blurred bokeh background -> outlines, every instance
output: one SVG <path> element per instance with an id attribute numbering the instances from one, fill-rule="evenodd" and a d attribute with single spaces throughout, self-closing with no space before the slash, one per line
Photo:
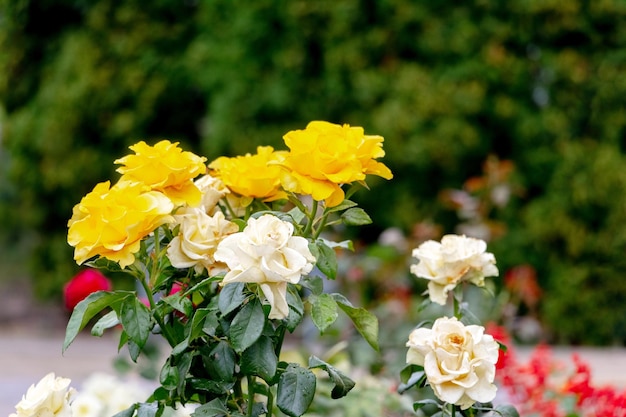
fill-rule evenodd
<path id="1" fill-rule="evenodd" d="M 345 260 L 344 276 L 337 283 L 353 291 L 361 303 L 377 308 L 382 318 L 412 314 L 424 285 L 409 275 L 410 250 L 424 240 L 455 232 L 487 239 L 502 274 L 495 284 L 502 295 L 484 315 L 509 327 L 520 341 L 596 345 L 624 345 L 626 339 L 626 90 L 626 2 L 620 0 L 513 0 L 509 1 L 321 0 L 153 0 L 0 0 L 0 284 L 3 296 L 23 291 L 33 295 L 37 305 L 59 305 L 63 286 L 78 270 L 66 241 L 66 226 L 74 204 L 98 182 L 116 178 L 112 161 L 128 153 L 128 146 L 140 140 L 170 139 L 208 158 L 254 152 L 259 144 L 284 149 L 281 135 L 317 119 L 365 127 L 366 133 L 385 137 L 386 163 L 396 175 L 392 181 L 370 179 L 371 190 L 355 197 L 373 218 L 374 225 L 359 231 L 344 231 L 358 242 L 356 256 Z"/>

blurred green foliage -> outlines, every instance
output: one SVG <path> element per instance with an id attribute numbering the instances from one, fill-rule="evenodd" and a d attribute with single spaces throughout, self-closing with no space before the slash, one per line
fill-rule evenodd
<path id="1" fill-rule="evenodd" d="M 396 0 L 255 0 L 156 0 L 152 2 L 99 0 L 0 0 L 0 84 L 2 136 L 0 190 L 0 214 L 6 219 L 2 233 L 12 239 L 34 230 L 40 239 L 31 258 L 37 288 L 42 296 L 58 295 L 62 283 L 76 270 L 64 233 L 73 205 L 98 182 L 116 178 L 112 161 L 128 152 L 127 146 L 141 139 L 170 138 L 210 158 L 252 152 L 258 144 L 269 144 L 282 149 L 281 135 L 314 119 L 364 126 L 367 133 L 385 136 L 386 161 L 396 176 L 390 183 L 371 179 L 373 191 L 357 196 L 377 225 L 362 239 L 373 239 L 383 227 L 399 226 L 409 233 L 415 223 L 426 220 L 441 224 L 450 233 L 458 219 L 437 200 L 439 190 L 458 187 L 468 178 L 479 174 L 489 153 L 515 163 L 517 181 L 525 193 L 494 215 L 507 224 L 509 232 L 490 244 L 502 270 L 520 263 L 534 264 L 545 292 L 541 307 L 542 319 L 560 342 L 626 343 L 626 308 L 623 304 L 626 232 L 624 155 L 626 134 L 626 24 L 626 3 L 622 0 L 572 1 L 536 0 L 476 0 L 471 2 Z"/>

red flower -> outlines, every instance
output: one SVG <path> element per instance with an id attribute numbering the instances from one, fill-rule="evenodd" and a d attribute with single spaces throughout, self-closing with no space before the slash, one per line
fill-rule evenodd
<path id="1" fill-rule="evenodd" d="M 100 272 L 94 269 L 84 269 L 74 276 L 64 287 L 64 294 L 63 292 L 65 308 L 69 311 L 72 311 L 78 303 L 94 292 L 101 290 L 106 290 L 108 291 L 112 289 L 112 285 L 109 279 Z"/>

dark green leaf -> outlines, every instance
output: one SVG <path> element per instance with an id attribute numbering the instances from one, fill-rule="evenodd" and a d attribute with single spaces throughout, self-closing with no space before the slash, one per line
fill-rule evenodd
<path id="1" fill-rule="evenodd" d="M 186 352 L 176 357 L 176 366 L 178 373 L 179 379 L 177 388 L 180 395 L 184 390 L 184 385 L 192 363 L 194 352 Z"/>
<path id="2" fill-rule="evenodd" d="M 191 417 L 223 417 L 228 415 L 228 411 L 222 401 L 217 398 L 209 402 L 198 407 L 191 415 Z"/>
<path id="3" fill-rule="evenodd" d="M 179 380 L 179 376 L 177 368 L 170 365 L 171 357 L 165 363 L 161 370 L 159 377 L 159 381 L 163 387 L 168 390 L 174 390 L 178 386 Z"/>
<path id="4" fill-rule="evenodd" d="M 323 240 L 319 239 L 315 241 L 313 246 L 317 249 L 315 255 L 317 259 L 316 264 L 319 269 L 327 278 L 331 279 L 335 279 L 337 274 L 338 265 L 335 250 L 330 248 Z"/>
<path id="5" fill-rule="evenodd" d="M 265 324 L 265 315 L 262 307 L 258 299 L 254 299 L 243 307 L 234 317 L 229 330 L 230 338 L 232 345 L 236 352 L 241 353 L 259 339 Z"/>
<path id="6" fill-rule="evenodd" d="M 240 282 L 226 284 L 220 291 L 219 296 L 218 307 L 220 311 L 224 316 L 228 314 L 236 309 L 244 303 L 246 296 L 244 292 L 245 284 Z"/>
<path id="7" fill-rule="evenodd" d="M 208 309 L 203 308 L 195 311 L 191 319 L 191 325 L 187 328 L 189 328 L 188 342 L 190 343 L 197 338 L 204 334 L 204 328 L 206 319 L 208 315 L 212 313 L 212 311 Z M 217 325 L 217 317 L 215 317 L 215 322 Z"/>
<path id="8" fill-rule="evenodd" d="M 437 401 L 433 399 L 426 399 L 414 402 L 413 407 L 415 411 L 422 408 L 427 405 L 432 405 L 436 406 L 440 408 L 441 404 Z"/>
<path id="9" fill-rule="evenodd" d="M 129 339 L 127 341 L 127 345 L 130 357 L 134 361 L 132 362 L 136 362 L 141 352 L 141 349 L 133 340 Z"/>
<path id="10" fill-rule="evenodd" d="M 344 224 L 351 226 L 359 226 L 373 223 L 370 217 L 363 209 L 359 208 L 350 208 L 341 215 L 342 220 Z"/>
<path id="11" fill-rule="evenodd" d="M 274 347 L 270 338 L 266 336 L 261 336 L 255 343 L 244 351 L 241 358 L 241 370 L 246 375 L 255 375 L 260 377 L 268 383 L 271 383 L 276 373 L 278 360 L 276 356 Z"/>
<path id="12" fill-rule="evenodd" d="M 316 381 L 315 375 L 311 371 L 291 362 L 280 377 L 278 385 L 277 399 L 276 403 L 281 411 L 291 417 L 299 417 L 305 413 L 309 407 L 315 395 Z"/>
<path id="13" fill-rule="evenodd" d="M 68 322 L 62 350 L 64 352 L 73 341 L 78 334 L 96 314 L 108 307 L 112 308 L 120 303 L 124 299 L 128 297 L 135 297 L 135 293 L 128 291 L 115 291 L 111 292 L 105 291 L 98 291 L 93 293 L 76 305 Z"/>
<path id="14" fill-rule="evenodd" d="M 328 294 L 322 294 L 314 298 L 311 311 L 311 317 L 314 323 L 321 333 L 322 333 L 331 325 L 335 322 L 338 316 L 336 301 Z"/>
<path id="15" fill-rule="evenodd" d="M 379 351 L 378 336 L 378 320 L 375 315 L 362 308 L 353 308 L 350 303 L 344 303 L 345 297 L 339 294 L 332 294 L 339 306 L 351 319 L 359 332 L 370 345 L 377 351 Z"/>
<path id="16" fill-rule="evenodd" d="M 286 296 L 289 308 L 289 312 L 288 316 L 285 320 L 285 326 L 289 332 L 293 332 L 297 327 L 301 323 L 304 316 L 304 306 L 301 298 L 299 293 L 294 285 L 288 285 L 288 288 Z"/>
<path id="17" fill-rule="evenodd" d="M 481 325 L 481 321 L 475 314 L 470 311 L 467 303 L 461 303 L 460 306 L 459 311 L 461 315 L 460 321 L 466 325 Z"/>
<path id="18" fill-rule="evenodd" d="M 228 343 L 221 341 L 212 349 L 207 357 L 202 357 L 206 368 L 215 379 L 221 381 L 232 381 L 235 370 L 235 353 Z"/>
<path id="19" fill-rule="evenodd" d="M 325 370 L 334 384 L 331 394 L 331 398 L 336 399 L 343 397 L 355 386 L 355 382 L 337 369 L 329 364 L 314 356 L 309 357 L 309 368 L 320 368 Z"/>
<path id="20" fill-rule="evenodd" d="M 120 321 L 125 331 L 133 342 L 137 344 L 141 350 L 144 346 L 150 333 L 152 326 L 152 319 L 150 311 L 137 297 L 128 297 L 123 300 L 120 308 L 119 315 Z"/>
<path id="21" fill-rule="evenodd" d="M 228 394 L 234 385 L 234 381 L 229 382 L 223 381 L 217 381 L 210 379 L 190 378 L 187 383 L 187 387 L 193 390 L 204 391 L 216 394 Z"/>
<path id="22" fill-rule="evenodd" d="M 117 326 L 119 322 L 116 311 L 111 311 L 100 318 L 94 325 L 91 330 L 91 334 L 98 337 L 102 336 L 105 330 Z"/>
<path id="23" fill-rule="evenodd" d="M 405 383 L 400 384 L 397 389 L 398 393 L 402 394 L 411 388 L 415 386 L 419 387 L 423 387 L 425 385 L 427 378 L 425 372 L 423 370 L 414 372 L 407 378 Z"/>

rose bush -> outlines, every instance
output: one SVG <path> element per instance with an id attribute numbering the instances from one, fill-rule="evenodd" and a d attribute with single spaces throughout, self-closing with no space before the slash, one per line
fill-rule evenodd
<path id="1" fill-rule="evenodd" d="M 444 317 L 436 320 L 431 329 L 423 328 L 417 328 L 409 335 L 407 359 L 407 363 L 423 366 L 428 381 L 438 398 L 448 403 L 457 405 L 466 410 L 478 401 L 484 403 L 494 400 L 497 388 L 494 383 L 499 346 L 492 336 L 485 334 L 482 326 L 472 325 L 466 326 L 455 318 Z"/>
<path id="2" fill-rule="evenodd" d="M 133 291 L 119 290 L 94 292 L 76 306 L 68 323 L 63 349 L 67 349 L 80 331 L 98 316 L 91 333 L 101 335 L 109 328 L 120 329 L 120 347 L 126 345 L 133 362 L 145 351 L 151 334 L 163 338 L 171 350 L 159 372 L 159 386 L 145 403 L 134 404 L 123 415 L 160 416 L 163 410 L 181 403 L 199 403 L 198 416 L 271 416 L 275 406 L 289 416 L 302 416 L 314 398 L 317 376 L 311 369 L 323 369 L 332 383 L 332 398 L 344 397 L 354 386 L 352 379 L 313 355 L 307 366 L 281 361 L 279 356 L 286 333 L 295 331 L 309 311 L 313 322 L 322 333 L 337 319 L 340 310 L 348 316 L 359 333 L 377 351 L 378 319 L 365 309 L 355 307 L 340 293 L 324 293 L 324 278 L 335 279 L 339 268 L 335 250 L 353 248 L 350 241 L 332 242 L 322 234 L 332 224 L 355 226 L 371 223 L 370 217 L 348 198 L 361 186 L 369 173 L 391 179 L 389 168 L 374 159 L 383 157 L 382 137 L 364 135 L 363 129 L 314 121 L 302 138 L 298 132 L 284 135 L 290 151 L 275 151 L 270 147 L 259 147 L 255 155 L 220 157 L 205 166 L 203 158 L 181 150 L 176 143 L 161 141 L 152 147 L 142 142 L 130 147 L 135 153 L 116 160 L 122 175 L 117 184 L 101 183 L 78 203 L 69 222 L 68 243 L 75 248 L 76 262 L 134 277 L 143 290 L 145 299 Z M 283 180 L 302 176 L 297 170 L 315 176 L 314 185 L 291 187 Z M 305 156 L 314 164 L 302 168 L 297 161 Z"/>

